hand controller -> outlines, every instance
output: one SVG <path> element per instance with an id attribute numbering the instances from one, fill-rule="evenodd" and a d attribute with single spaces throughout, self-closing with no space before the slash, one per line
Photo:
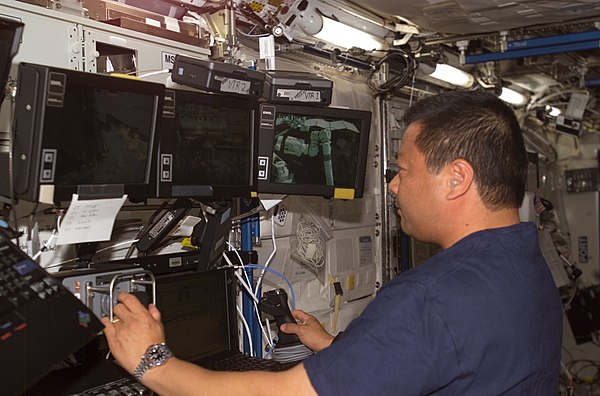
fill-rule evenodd
<path id="1" fill-rule="evenodd" d="M 274 317 L 276 321 L 279 336 L 278 347 L 282 347 L 300 344 L 299 338 L 294 334 L 285 333 L 279 329 L 282 323 L 296 323 L 296 321 L 292 315 L 287 302 L 287 293 L 282 289 L 275 289 L 266 292 L 259 302 L 258 306 L 260 310 Z"/>

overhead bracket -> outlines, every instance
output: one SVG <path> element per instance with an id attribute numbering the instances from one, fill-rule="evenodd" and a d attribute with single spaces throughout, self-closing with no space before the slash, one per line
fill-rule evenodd
<path id="1" fill-rule="evenodd" d="M 411 39 L 413 35 L 418 35 L 419 31 L 417 27 L 410 25 L 406 24 L 396 23 L 395 26 L 395 31 L 401 38 L 394 38 L 393 43 L 394 46 L 400 46 L 404 45 Z"/>

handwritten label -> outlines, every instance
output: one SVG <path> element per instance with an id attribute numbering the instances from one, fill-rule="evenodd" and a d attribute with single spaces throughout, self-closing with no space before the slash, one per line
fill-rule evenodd
<path id="1" fill-rule="evenodd" d="M 249 95 L 251 85 L 251 81 L 247 81 L 230 78 L 222 78 L 220 90 L 223 92 L 237 93 L 240 94 Z"/>
<path id="2" fill-rule="evenodd" d="M 86 200 L 79 200 L 78 194 L 74 194 L 66 214 L 62 220 L 59 235 L 57 241 L 57 245 L 110 240 L 111 235 L 114 222 L 119 211 L 127 197 L 126 195 L 120 198 L 110 199 Z"/>
<path id="3" fill-rule="evenodd" d="M 288 89 L 277 89 L 277 97 L 285 98 L 286 96 L 290 101 L 309 102 L 321 102 L 321 92 L 319 91 L 300 90 Z"/>

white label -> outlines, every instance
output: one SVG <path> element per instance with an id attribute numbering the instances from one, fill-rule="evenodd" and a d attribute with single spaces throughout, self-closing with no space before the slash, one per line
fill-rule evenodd
<path id="1" fill-rule="evenodd" d="M 373 256 L 372 241 L 371 236 L 359 236 L 359 258 L 360 262 L 359 265 L 360 267 L 372 265 L 373 261 Z"/>
<path id="2" fill-rule="evenodd" d="M 273 35 L 270 35 L 266 37 L 259 37 L 259 55 L 260 59 L 264 59 L 276 56 L 275 55 L 275 44 Z"/>
<path id="3" fill-rule="evenodd" d="M 165 21 L 166 29 L 178 33 L 182 32 L 180 30 L 179 22 L 177 19 L 165 16 Z"/>
<path id="4" fill-rule="evenodd" d="M 290 101 L 311 102 L 320 102 L 321 98 L 320 91 L 295 90 L 290 90 L 289 97 Z"/>
<path id="5" fill-rule="evenodd" d="M 172 70 L 174 65 L 176 55 L 171 53 L 165 52 L 161 52 L 162 64 L 162 69 L 165 70 Z"/>
<path id="6" fill-rule="evenodd" d="M 259 37 L 259 58 L 265 60 L 265 70 L 275 70 L 275 43 L 273 34 L 266 37 Z"/>
<path id="7" fill-rule="evenodd" d="M 279 98 L 287 98 L 291 101 L 310 102 L 320 102 L 321 98 L 320 91 L 295 90 L 293 89 L 277 89 L 276 96 Z"/>
<path id="8" fill-rule="evenodd" d="M 149 18 L 146 18 L 146 24 L 157 27 L 161 28 L 161 23 L 160 21 Z"/>
<path id="9" fill-rule="evenodd" d="M 250 90 L 251 82 L 247 81 L 239 80 L 231 78 L 224 78 L 221 83 L 220 91 L 248 95 Z"/>

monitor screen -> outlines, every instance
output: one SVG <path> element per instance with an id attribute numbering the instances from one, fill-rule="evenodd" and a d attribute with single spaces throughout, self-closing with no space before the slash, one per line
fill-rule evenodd
<path id="1" fill-rule="evenodd" d="M 46 147 L 60 147 L 60 156 L 57 156 L 54 183 L 58 185 L 101 184 L 142 184 L 146 182 L 146 162 L 151 150 L 154 122 L 153 115 L 143 111 L 154 108 L 156 98 L 135 92 L 118 92 L 99 87 L 70 87 L 71 92 L 65 96 L 64 108 L 80 107 L 81 111 L 75 112 L 66 117 L 60 112 L 48 112 L 45 121 Z M 79 133 L 71 133 L 75 129 Z"/>
<path id="2" fill-rule="evenodd" d="M 18 92 L 16 104 L 15 157 L 15 190 L 17 197 L 33 201 L 50 202 L 69 200 L 74 192 L 93 199 L 127 194 L 132 198 L 144 199 L 155 196 L 156 184 L 151 172 L 157 148 L 158 128 L 157 122 L 164 95 L 164 85 L 96 74 L 22 63 L 19 67 Z"/>
<path id="3" fill-rule="evenodd" d="M 163 131 L 160 148 L 159 193 L 160 197 L 223 198 L 249 197 L 254 185 L 255 117 L 258 102 L 251 98 L 243 98 L 184 90 L 167 90 L 165 100 L 165 111 L 163 111 Z"/>
<path id="4" fill-rule="evenodd" d="M 230 289 L 233 285 L 226 270 L 215 270 L 186 273 L 179 273 L 165 276 L 157 277 L 157 306 L 161 313 L 167 343 L 175 355 L 184 360 L 198 362 L 208 358 L 228 351 L 237 349 L 237 341 L 235 335 L 236 326 L 235 322 L 235 302 L 231 300 L 232 293 Z"/>
<path id="5" fill-rule="evenodd" d="M 258 179 L 258 192 L 309 195 L 349 199 L 361 197 L 364 189 L 365 168 L 368 145 L 371 113 L 366 111 L 296 105 L 262 104 L 260 112 Z"/>

